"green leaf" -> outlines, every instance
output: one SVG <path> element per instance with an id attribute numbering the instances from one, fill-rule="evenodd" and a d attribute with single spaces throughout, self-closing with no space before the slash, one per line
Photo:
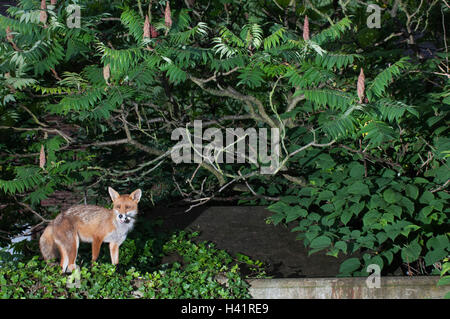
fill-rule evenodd
<path id="1" fill-rule="evenodd" d="M 437 286 L 450 285 L 450 276 L 445 276 L 441 278 L 440 278 L 437 284 Z"/>
<path id="2" fill-rule="evenodd" d="M 322 154 L 317 157 L 315 163 L 316 161 L 317 166 L 325 170 L 332 168 L 336 166 L 336 163 L 330 155 L 326 154 Z"/>
<path id="3" fill-rule="evenodd" d="M 382 188 L 385 186 L 386 186 L 391 183 L 392 183 L 392 178 L 384 177 L 380 177 L 382 178 L 378 178 L 375 180 L 379 187 Z"/>
<path id="4" fill-rule="evenodd" d="M 161 70 L 166 71 L 166 73 L 168 77 L 170 82 L 175 84 L 179 84 L 180 82 L 184 82 L 187 78 L 187 73 L 178 66 L 172 63 L 166 63 L 165 65 L 161 66 Z"/>
<path id="5" fill-rule="evenodd" d="M 450 194 L 447 193 L 443 191 L 439 191 L 441 192 L 437 192 L 438 195 L 441 199 L 448 200 L 450 199 Z"/>
<path id="6" fill-rule="evenodd" d="M 315 63 L 321 66 L 330 70 L 332 70 L 334 66 L 335 67 L 342 68 L 340 67 L 345 67 L 353 63 L 355 59 L 359 59 L 360 57 L 359 55 L 353 54 L 334 53 L 326 52 L 325 54 L 319 55 L 321 54 L 316 55 Z M 319 53 L 321 49 L 318 49 Z M 317 51 L 317 47 L 316 50 Z"/>
<path id="7" fill-rule="evenodd" d="M 414 183 L 417 184 L 429 184 L 430 182 L 428 180 L 421 177 L 417 177 L 414 179 Z"/>
<path id="8" fill-rule="evenodd" d="M 408 212 L 411 216 L 414 213 L 415 209 L 414 203 L 406 197 L 402 197 L 400 204 L 407 209 Z"/>
<path id="9" fill-rule="evenodd" d="M 345 254 L 347 253 L 347 243 L 343 241 L 339 241 L 334 244 L 334 247 L 340 250 Z"/>
<path id="10" fill-rule="evenodd" d="M 433 265 L 433 264 L 442 260 L 448 255 L 448 252 L 445 250 L 439 249 L 437 250 L 432 250 L 428 251 L 426 255 L 424 256 L 425 264 L 428 266 Z"/>
<path id="11" fill-rule="evenodd" d="M 412 114 L 414 114 L 417 118 L 419 114 L 413 106 L 407 105 L 399 101 L 394 101 L 384 98 L 376 101 L 375 104 L 377 109 L 380 113 L 380 118 L 384 120 L 388 120 L 390 122 L 394 122 L 394 120 L 398 122 L 401 117 L 403 116 L 405 111 L 407 111 Z"/>
<path id="12" fill-rule="evenodd" d="M 394 221 L 394 214 L 390 213 L 384 213 L 381 218 L 381 221 L 384 223 L 393 223 Z"/>
<path id="13" fill-rule="evenodd" d="M 366 262 L 366 265 L 375 264 L 379 266 L 381 270 L 382 268 L 383 270 L 384 262 L 381 256 L 377 255 L 376 255 Z"/>
<path id="14" fill-rule="evenodd" d="M 446 262 L 442 265 L 441 276 L 442 276 L 448 273 L 450 274 L 450 262 L 448 261 Z"/>
<path id="15" fill-rule="evenodd" d="M 302 197 L 302 198 L 298 200 L 298 204 L 306 208 L 310 208 L 309 207 L 314 200 L 314 198 L 312 198 Z"/>
<path id="16" fill-rule="evenodd" d="M 404 262 L 411 263 L 417 260 L 419 257 L 422 249 L 420 245 L 417 241 L 417 239 L 416 239 L 409 244 L 402 248 L 401 252 L 401 256 Z"/>
<path id="17" fill-rule="evenodd" d="M 319 214 L 315 213 L 312 213 L 308 214 L 307 218 L 310 220 L 317 222 L 318 221 L 322 218 L 321 217 Z"/>
<path id="18" fill-rule="evenodd" d="M 381 214 L 377 211 L 370 211 L 364 215 L 363 219 L 363 223 L 365 227 L 374 228 L 374 225 L 376 228 L 376 225 L 381 217 Z"/>
<path id="19" fill-rule="evenodd" d="M 373 249 L 376 247 L 374 246 L 376 242 L 377 241 L 375 236 L 370 233 L 366 234 L 368 235 L 362 236 L 356 241 L 361 245 L 361 246 L 366 248 Z"/>
<path id="20" fill-rule="evenodd" d="M 391 264 L 393 260 L 393 256 L 394 256 L 392 251 L 388 250 L 386 251 L 384 251 L 380 254 L 383 256 L 387 259 L 389 265 L 390 264 Z"/>
<path id="21" fill-rule="evenodd" d="M 407 224 L 409 225 L 404 226 L 401 232 L 401 234 L 405 236 L 405 237 L 409 237 L 408 236 L 411 231 L 415 231 L 421 228 L 420 226 L 412 224 Z"/>
<path id="22" fill-rule="evenodd" d="M 333 248 L 327 252 L 326 255 L 328 256 L 332 256 L 337 258 L 339 253 L 339 249 L 335 248 Z"/>
<path id="23" fill-rule="evenodd" d="M 386 207 L 386 203 L 379 194 L 373 194 L 375 195 L 371 196 L 368 206 L 369 209 L 384 208 Z"/>
<path id="24" fill-rule="evenodd" d="M 361 234 L 361 231 L 357 230 L 353 230 L 351 233 L 351 237 L 354 239 L 356 239 L 360 238 Z"/>
<path id="25" fill-rule="evenodd" d="M 318 200 L 330 200 L 334 196 L 333 192 L 329 191 L 330 190 L 326 190 L 321 192 L 320 192 L 318 196 Z"/>
<path id="26" fill-rule="evenodd" d="M 350 207 L 350 211 L 351 211 L 353 215 L 358 216 L 359 213 L 363 210 L 365 206 L 365 202 L 363 200 L 362 202 L 356 203 L 351 206 Z"/>
<path id="27" fill-rule="evenodd" d="M 389 188 L 385 190 L 383 194 L 383 197 L 385 201 L 391 204 L 395 203 L 399 201 L 401 197 L 401 195 L 396 192 L 391 188 Z"/>
<path id="28" fill-rule="evenodd" d="M 352 194 L 366 195 L 370 195 L 369 189 L 367 185 L 360 181 L 356 181 L 356 182 L 349 186 L 348 188 L 348 192 Z"/>
<path id="29" fill-rule="evenodd" d="M 298 206 L 294 206 L 296 207 L 288 207 L 290 208 L 286 210 L 286 223 L 290 222 L 299 218 L 300 217 L 306 217 L 308 214 L 308 212 L 304 209 Z"/>
<path id="30" fill-rule="evenodd" d="M 377 239 L 379 244 L 381 244 L 387 240 L 388 238 L 387 234 L 384 232 L 381 231 L 377 233 L 376 236 Z"/>
<path id="31" fill-rule="evenodd" d="M 450 244 L 449 237 L 446 235 L 439 235 L 431 238 L 427 241 L 426 246 L 428 249 L 439 250 L 439 249 L 444 250 L 450 250 Z"/>
<path id="32" fill-rule="evenodd" d="M 399 218 L 401 218 L 402 212 L 402 208 L 399 206 L 395 205 L 391 205 L 387 207 L 386 210 L 388 212 Z"/>
<path id="33" fill-rule="evenodd" d="M 272 215 L 270 218 L 270 220 L 274 223 L 272 224 L 277 225 L 285 218 L 285 214 L 281 213 L 279 213 Z"/>
<path id="34" fill-rule="evenodd" d="M 434 199 L 434 194 L 429 191 L 425 191 L 419 199 L 419 202 L 423 204 L 430 204 L 433 199 Z"/>
<path id="35" fill-rule="evenodd" d="M 252 66 L 254 67 L 249 66 L 239 71 L 241 73 L 237 76 L 240 80 L 237 84 L 237 86 L 242 85 L 249 86 L 247 87 L 254 88 L 259 87 L 264 81 L 263 77 L 264 73 L 261 69 L 257 67 Z"/>
<path id="36" fill-rule="evenodd" d="M 333 110 L 337 109 L 342 110 L 346 110 L 353 100 L 353 98 L 350 94 L 343 92 L 335 90 L 325 89 L 311 89 L 307 90 L 303 90 L 299 91 L 297 95 L 300 94 L 304 94 L 305 98 L 310 101 L 314 102 L 318 107 L 325 106 L 329 106 Z"/>
<path id="37" fill-rule="evenodd" d="M 376 97 L 381 97 L 388 86 L 393 80 L 397 76 L 401 75 L 401 69 L 406 67 L 407 63 L 407 58 L 402 58 L 384 70 L 375 77 L 371 85 L 369 85 L 367 89 L 368 93 L 369 100 L 372 101 L 372 94 L 378 96 Z"/>
<path id="38" fill-rule="evenodd" d="M 381 121 L 372 121 L 366 125 L 361 129 L 360 134 L 368 134 L 364 138 L 365 141 L 369 141 L 370 144 L 374 146 L 378 146 L 388 141 L 398 139 L 399 136 L 397 131 L 387 124 Z"/>
<path id="39" fill-rule="evenodd" d="M 312 242 L 312 240 L 318 236 L 318 232 L 314 230 L 309 230 L 309 231 L 305 233 L 305 238 L 311 242 Z"/>
<path id="40" fill-rule="evenodd" d="M 407 196 L 415 200 L 416 199 L 417 199 L 419 193 L 419 189 L 415 185 L 411 184 L 407 184 L 405 188 L 405 192 Z"/>
<path id="41" fill-rule="evenodd" d="M 335 217 L 339 214 L 334 213 L 333 214 L 327 215 L 323 217 L 322 217 L 321 221 L 322 225 L 329 227 L 331 227 L 335 222 Z"/>
<path id="42" fill-rule="evenodd" d="M 431 206 L 424 206 L 419 212 L 419 214 L 420 220 L 424 222 L 425 223 L 429 223 L 432 221 L 428 220 L 428 215 L 433 211 L 433 207 Z"/>
<path id="43" fill-rule="evenodd" d="M 320 236 L 313 239 L 310 245 L 311 248 L 316 249 L 322 249 L 327 247 L 331 245 L 331 240 L 329 237 L 325 236 Z"/>
<path id="44" fill-rule="evenodd" d="M 286 204 L 286 203 L 282 201 L 279 201 L 269 206 L 268 209 L 269 210 L 273 212 L 279 213 L 283 213 L 287 211 L 290 207 L 290 206 Z"/>
<path id="45" fill-rule="evenodd" d="M 351 210 L 350 209 L 346 209 L 342 214 L 340 219 L 343 224 L 346 225 L 350 220 L 353 214 Z"/>
<path id="46" fill-rule="evenodd" d="M 280 198 L 282 202 L 289 204 L 298 203 L 299 201 L 299 197 L 297 196 L 283 196 Z M 275 190 L 270 194 L 273 195 L 277 192 L 279 191 Z M 272 184 L 271 186 L 273 186 Z M 269 188 L 270 190 L 270 187 Z"/>
<path id="47" fill-rule="evenodd" d="M 264 49 L 264 50 L 268 50 L 279 45 L 280 44 L 280 40 L 283 40 L 284 36 L 285 31 L 286 32 L 285 28 L 281 27 L 278 27 L 278 29 L 272 33 L 272 34 L 265 38 L 263 43 Z"/>
<path id="48" fill-rule="evenodd" d="M 360 268 L 361 264 L 359 259 L 357 258 L 350 258 L 346 260 L 340 265 L 340 267 L 339 272 L 342 274 L 346 274 L 346 275 L 350 274 Z"/>
<path id="49" fill-rule="evenodd" d="M 322 204 L 321 208 L 324 212 L 329 213 L 334 212 L 335 210 L 335 206 L 332 204 L 328 203 L 323 205 Z"/>
<path id="50" fill-rule="evenodd" d="M 432 199 L 434 200 L 431 200 L 429 204 L 436 210 L 441 211 L 441 213 L 444 207 L 444 202 L 440 200 Z"/>
<path id="51" fill-rule="evenodd" d="M 315 35 L 311 38 L 311 40 L 320 45 L 325 42 L 332 41 L 340 38 L 342 35 L 346 30 L 351 28 L 351 24 L 352 24 L 351 20 L 347 17 L 344 18 L 333 25 L 327 28 L 328 29 L 321 30 L 321 32 Z"/>
<path id="52" fill-rule="evenodd" d="M 364 166 L 358 163 L 357 163 L 354 162 L 349 165 L 350 172 L 350 176 L 353 177 L 358 177 L 362 178 L 364 176 L 365 172 Z"/>

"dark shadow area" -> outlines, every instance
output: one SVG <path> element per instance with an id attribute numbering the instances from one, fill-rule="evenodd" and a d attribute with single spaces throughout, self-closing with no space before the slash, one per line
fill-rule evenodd
<path id="1" fill-rule="evenodd" d="M 8 16 L 7 12 L 5 11 L 11 6 L 15 6 L 17 3 L 17 1 L 0 1 L 0 15 L 7 16 Z"/>
<path id="2" fill-rule="evenodd" d="M 226 250 L 232 257 L 242 253 L 254 260 L 261 260 L 265 265 L 267 274 L 276 278 L 327 277 L 335 277 L 339 272 L 340 263 L 350 256 L 331 257 L 322 252 L 308 256 L 308 250 L 304 246 L 302 242 L 296 239 L 297 233 L 291 231 L 293 227 L 288 227 L 281 225 L 266 224 L 266 219 L 273 214 L 263 207 L 231 206 L 217 206 L 209 207 L 201 206 L 185 213 L 185 208 L 163 207 L 154 208 L 146 213 L 144 218 L 154 221 L 161 220 L 161 224 L 155 231 L 170 234 L 181 229 L 199 232 L 199 236 L 194 239 L 198 241 L 206 241 L 214 243 L 217 248 Z M 169 256 L 162 262 L 168 262 L 172 259 L 179 261 L 175 256 Z"/>

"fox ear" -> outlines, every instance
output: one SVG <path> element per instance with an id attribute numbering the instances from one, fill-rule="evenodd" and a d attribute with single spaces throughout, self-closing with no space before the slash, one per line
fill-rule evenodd
<path id="1" fill-rule="evenodd" d="M 114 190 L 113 188 L 109 187 L 108 186 L 108 191 L 112 200 L 113 201 L 119 197 L 119 193 Z"/>
<path id="2" fill-rule="evenodd" d="M 141 189 L 138 189 L 136 190 L 130 194 L 130 198 L 135 201 L 138 202 L 139 202 L 141 197 L 142 193 Z"/>

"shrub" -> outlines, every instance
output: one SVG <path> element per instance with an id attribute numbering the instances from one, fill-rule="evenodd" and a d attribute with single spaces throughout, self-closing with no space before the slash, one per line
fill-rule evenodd
<path id="1" fill-rule="evenodd" d="M 136 256 L 139 249 L 133 239 L 126 239 L 121 252 L 122 262 L 117 268 L 108 262 L 94 262 L 91 266 L 82 265 L 70 275 L 62 274 L 58 265 L 41 261 L 37 255 L 22 261 L 4 260 L 0 269 L 0 298 L 157 298 L 249 298 L 248 285 L 241 275 L 239 264 L 235 262 L 231 256 L 224 251 L 216 249 L 213 244 L 204 242 L 194 243 L 191 239 L 199 234 L 193 233 L 180 232 L 171 236 L 162 249 L 164 255 L 176 253 L 181 257 L 180 261 L 155 266 L 152 271 L 141 271 L 146 267 L 139 267 L 143 257 L 153 260 L 154 256 L 149 249 L 144 256 Z M 150 247 L 148 240 L 143 247 Z M 250 259 L 245 262 L 254 263 Z M 225 278 L 224 283 L 219 279 Z"/>
<path id="2" fill-rule="evenodd" d="M 366 271 L 368 265 L 377 264 L 382 269 L 393 263 L 394 257 L 398 257 L 409 266 L 420 259 L 424 261 L 425 267 L 433 265 L 449 255 L 450 245 L 448 234 L 448 200 L 450 195 L 443 191 L 433 192 L 429 190 L 434 184 L 429 180 L 421 177 L 411 178 L 397 175 L 395 171 L 386 169 L 367 177 L 364 176 L 364 166 L 356 161 L 343 165 L 337 166 L 325 171 L 319 171 L 309 177 L 310 186 L 293 191 L 268 208 L 275 213 L 269 220 L 275 224 L 282 222 L 299 224 L 292 230 L 299 232 L 298 239 L 302 239 L 310 249 L 310 254 L 326 249 L 328 255 L 336 256 L 340 253 L 347 254 L 361 252 L 362 258 L 353 257 L 343 262 L 340 269 L 341 275 L 369 275 Z"/>

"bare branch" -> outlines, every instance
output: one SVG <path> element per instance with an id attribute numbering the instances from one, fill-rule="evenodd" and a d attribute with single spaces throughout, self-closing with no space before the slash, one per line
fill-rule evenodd
<path id="1" fill-rule="evenodd" d="M 50 222 L 50 220 L 46 219 L 43 217 L 29 206 L 28 204 L 18 201 L 17 200 L 17 198 L 15 198 L 17 202 L 20 205 L 30 212 L 32 213 L 44 222 Z"/>
<path id="2" fill-rule="evenodd" d="M 7 126 L 0 126 L 0 129 L 12 129 L 18 131 L 34 131 L 38 130 L 39 131 L 43 131 L 49 133 L 55 133 L 61 136 L 69 144 L 73 142 L 73 139 L 69 136 L 63 132 L 57 129 L 42 127 L 30 128 L 26 128 Z"/>
<path id="3" fill-rule="evenodd" d="M 252 117 L 257 121 L 262 121 L 266 123 L 271 127 L 276 128 L 277 126 L 273 121 L 267 114 L 263 104 L 260 100 L 253 96 L 249 95 L 245 95 L 235 90 L 234 88 L 228 87 L 225 89 L 220 90 L 208 88 L 205 87 L 205 80 L 190 76 L 189 78 L 196 84 L 205 91 L 213 95 L 224 97 L 228 97 L 245 102 L 250 108 Z M 256 114 L 253 109 L 253 105 L 257 107 L 259 115 Z"/>
<path id="4" fill-rule="evenodd" d="M 432 193 L 439 191 L 443 189 L 450 183 L 450 179 L 448 179 L 443 185 L 435 189 L 429 191 Z"/>

